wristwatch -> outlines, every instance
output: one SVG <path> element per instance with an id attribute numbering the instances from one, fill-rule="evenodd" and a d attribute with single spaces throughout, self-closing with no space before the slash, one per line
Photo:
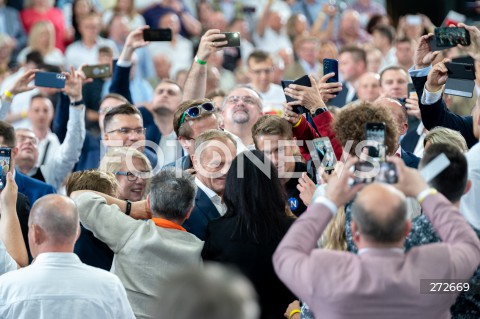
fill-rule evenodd
<path id="1" fill-rule="evenodd" d="M 126 215 L 130 215 L 131 211 L 132 202 L 129 200 L 125 200 L 126 204 L 126 209 L 125 213 Z"/>
<path id="2" fill-rule="evenodd" d="M 84 104 L 84 103 L 83 99 L 80 100 L 75 102 L 71 102 L 70 105 L 70 106 L 75 107 L 79 106 Z"/>
<path id="3" fill-rule="evenodd" d="M 329 110 L 325 107 L 321 107 L 317 109 L 316 109 L 314 113 L 312 114 L 315 116 L 316 116 L 328 111 Z"/>

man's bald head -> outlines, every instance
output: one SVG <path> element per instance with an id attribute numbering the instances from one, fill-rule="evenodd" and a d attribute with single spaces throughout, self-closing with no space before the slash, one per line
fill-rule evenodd
<path id="1" fill-rule="evenodd" d="M 376 99 L 375 104 L 383 106 L 390 110 L 394 117 L 399 135 L 403 135 L 407 133 L 408 127 L 408 115 L 405 108 L 403 106 L 398 100 L 390 98 L 382 98 Z"/>
<path id="2" fill-rule="evenodd" d="M 399 191 L 392 186 L 387 184 L 374 183 L 365 187 L 358 195 L 352 207 L 352 218 L 355 223 L 360 234 L 369 242 L 381 244 L 389 244 L 396 243 L 401 240 L 405 235 L 407 224 L 407 209 L 405 196 Z"/>
<path id="3" fill-rule="evenodd" d="M 29 233 L 32 229 L 33 224 L 37 228 L 39 228 L 43 238 L 42 242 L 44 245 L 57 246 L 74 244 L 77 238 L 79 227 L 79 217 L 75 203 L 70 198 L 63 196 L 54 194 L 45 196 L 37 200 L 30 211 L 29 224 Z M 33 238 L 29 235 L 30 242 Z"/>

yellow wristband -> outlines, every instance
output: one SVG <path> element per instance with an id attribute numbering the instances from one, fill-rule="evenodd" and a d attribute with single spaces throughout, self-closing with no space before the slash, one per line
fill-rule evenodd
<path id="1" fill-rule="evenodd" d="M 27 111 L 22 111 L 21 114 L 20 113 L 22 119 L 28 118 L 27 117 Z"/>
<path id="2" fill-rule="evenodd" d="M 295 128 L 299 126 L 302 120 L 302 116 L 300 114 L 300 117 L 298 121 L 294 126 L 293 124 L 293 128 Z"/>
<path id="3" fill-rule="evenodd" d="M 301 312 L 301 310 L 299 309 L 295 309 L 291 311 L 289 315 L 289 319 L 291 319 L 294 315 L 298 313 L 299 315 Z"/>
<path id="4" fill-rule="evenodd" d="M 14 95 L 8 90 L 6 90 L 5 89 L 4 94 L 8 99 L 13 99 Z"/>
<path id="5" fill-rule="evenodd" d="M 438 192 L 436 189 L 432 188 L 428 188 L 419 193 L 418 197 L 417 195 L 417 200 L 421 205 L 427 196 L 432 195 L 439 193 Z"/>

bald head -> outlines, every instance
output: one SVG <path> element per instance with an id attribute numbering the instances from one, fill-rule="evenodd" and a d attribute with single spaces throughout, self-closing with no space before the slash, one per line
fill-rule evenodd
<path id="1" fill-rule="evenodd" d="M 29 222 L 29 234 L 34 225 L 41 233 L 42 241 L 35 243 L 40 245 L 53 246 L 72 245 L 76 242 L 79 226 L 79 218 L 75 203 L 70 198 L 55 194 L 42 197 L 36 201 L 30 212 Z M 30 245 L 32 245 L 30 235 L 29 235 Z"/>
<path id="2" fill-rule="evenodd" d="M 385 107 L 390 110 L 394 117 L 399 135 L 403 135 L 407 132 L 408 126 L 408 115 L 405 108 L 403 106 L 398 100 L 390 98 L 380 98 L 375 101 L 375 104 L 381 105 L 381 106 Z"/>
<path id="3" fill-rule="evenodd" d="M 406 200 L 404 195 L 392 186 L 387 184 L 374 183 L 365 187 L 358 195 L 352 207 L 352 219 L 357 225 L 358 230 L 368 241 L 381 244 L 389 244 L 398 242 L 404 237 L 407 224 L 406 219 L 407 213 Z"/>

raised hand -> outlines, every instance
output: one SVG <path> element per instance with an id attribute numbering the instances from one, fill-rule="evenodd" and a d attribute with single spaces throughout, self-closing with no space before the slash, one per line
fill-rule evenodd
<path id="1" fill-rule="evenodd" d="M 336 97 L 335 93 L 342 91 L 342 83 L 338 82 L 331 83 L 327 83 L 327 80 L 336 75 L 332 72 L 323 76 L 319 81 L 317 86 L 322 99 L 325 103 L 330 100 Z"/>
<path id="2" fill-rule="evenodd" d="M 448 77 L 448 70 L 445 64 L 446 63 L 451 62 L 451 60 L 449 59 L 444 59 L 443 61 L 436 64 L 433 67 L 430 71 L 428 75 L 426 85 L 426 89 L 431 92 L 436 92 L 441 89 L 444 84 L 445 84 Z"/>
<path id="3" fill-rule="evenodd" d="M 458 23 L 458 27 L 463 27 L 469 32 L 471 44 L 469 46 L 465 46 L 459 45 L 457 46 L 459 47 L 466 51 L 470 56 L 476 60 L 480 59 L 480 31 L 477 27 L 471 26 L 466 25 L 462 23 Z"/>
<path id="4" fill-rule="evenodd" d="M 285 94 L 295 99 L 295 101 L 290 102 L 286 103 L 291 106 L 297 105 L 301 105 L 305 107 L 311 111 L 315 111 L 318 107 L 325 107 L 325 105 L 320 94 L 317 84 L 313 76 L 309 75 L 311 87 L 304 86 L 295 84 L 291 84 L 284 90 Z"/>
<path id="5" fill-rule="evenodd" d="M 211 54 L 218 51 L 222 50 L 221 46 L 226 45 L 227 43 L 225 35 L 220 33 L 220 30 L 216 29 L 210 29 L 205 32 L 201 39 L 197 53 L 197 57 L 205 62 Z M 219 40 L 221 39 L 225 39 L 225 41 L 218 42 L 214 42 L 214 40 Z"/>
<path id="6" fill-rule="evenodd" d="M 415 52 L 414 59 L 415 69 L 420 69 L 425 68 L 431 65 L 435 58 L 439 53 L 439 51 L 432 52 L 429 44 L 429 40 L 434 36 L 433 33 L 430 33 L 421 37 L 419 43 Z"/>
<path id="7" fill-rule="evenodd" d="M 63 89 L 64 93 L 68 96 L 72 102 L 76 101 L 80 101 L 82 98 L 82 84 L 83 82 L 80 75 L 76 73 L 74 68 L 72 66 L 70 72 L 71 73 L 65 72 L 62 73 L 66 76 L 66 79 L 65 88 Z"/>
<path id="8" fill-rule="evenodd" d="M 9 91 L 14 95 L 28 91 L 29 91 L 35 88 L 35 86 L 29 84 L 34 80 L 36 71 L 40 71 L 37 69 L 27 70 L 22 76 L 19 77 L 8 91 Z"/>

